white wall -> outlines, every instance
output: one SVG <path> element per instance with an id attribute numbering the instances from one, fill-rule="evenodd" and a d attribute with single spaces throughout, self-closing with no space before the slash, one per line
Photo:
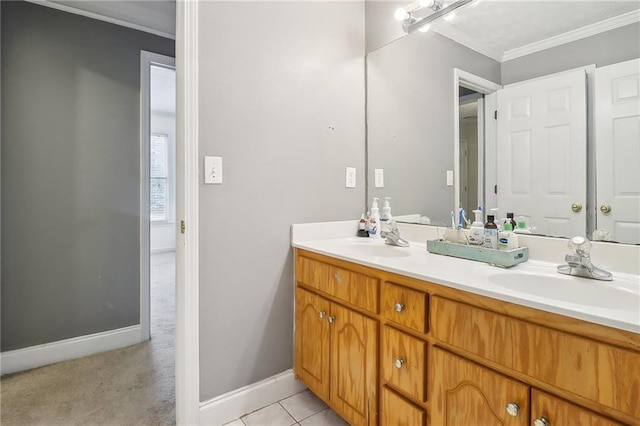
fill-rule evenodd
<path id="1" fill-rule="evenodd" d="M 176 118 L 175 114 L 157 112 L 151 111 L 150 123 L 151 133 L 165 134 L 168 135 L 168 157 L 169 167 L 168 190 L 169 188 L 168 219 L 166 222 L 151 222 L 150 249 L 152 253 L 175 250 L 176 244 L 176 227 L 175 223 L 176 199 L 176 155 L 175 132 Z"/>
<path id="2" fill-rule="evenodd" d="M 292 223 L 353 219 L 359 218 L 365 206 L 364 173 L 365 160 L 364 117 L 364 3 L 350 2 L 201 2 L 199 8 L 199 76 L 199 134 L 200 155 L 223 156 L 224 184 L 200 186 L 200 397 L 203 401 L 290 369 L 293 363 L 293 255 L 289 240 L 289 230 Z M 357 189 L 345 189 L 345 166 L 357 167 Z"/>

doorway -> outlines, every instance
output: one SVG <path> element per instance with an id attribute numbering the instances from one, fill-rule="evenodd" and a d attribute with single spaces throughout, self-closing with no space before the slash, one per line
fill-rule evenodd
<path id="1" fill-rule="evenodd" d="M 141 281 L 140 304 L 142 341 L 157 337 L 171 342 L 171 347 L 175 349 L 175 276 L 176 224 L 176 75 L 174 58 L 143 51 L 141 55 L 141 153 Z"/>

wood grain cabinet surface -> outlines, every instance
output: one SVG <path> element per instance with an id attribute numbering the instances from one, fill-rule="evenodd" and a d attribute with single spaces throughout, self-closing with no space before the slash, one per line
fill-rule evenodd
<path id="1" fill-rule="evenodd" d="M 295 373 L 310 389 L 352 425 L 495 425 L 571 426 L 640 425 L 640 335 L 481 296 L 302 250 L 295 249 Z"/>

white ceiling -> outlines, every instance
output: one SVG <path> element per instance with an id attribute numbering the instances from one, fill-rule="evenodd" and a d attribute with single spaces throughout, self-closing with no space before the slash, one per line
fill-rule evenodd
<path id="1" fill-rule="evenodd" d="M 467 46 L 500 61 L 511 59 L 522 55 L 604 31 L 640 20 L 640 0 L 606 0 L 592 1 L 570 0 L 555 1 L 507 0 L 482 0 L 478 3 L 469 5 L 460 10 L 451 22 L 440 20 L 433 25 L 434 30 Z"/>
<path id="2" fill-rule="evenodd" d="M 150 97 L 151 111 L 156 112 L 175 115 L 176 111 L 176 75 L 175 70 L 160 67 L 152 65 L 150 75 Z"/>
<path id="3" fill-rule="evenodd" d="M 118 0 L 27 0 L 34 3 L 114 23 L 169 38 L 175 39 L 176 13 L 176 5 L 175 0 L 138 0 L 134 1 Z"/>

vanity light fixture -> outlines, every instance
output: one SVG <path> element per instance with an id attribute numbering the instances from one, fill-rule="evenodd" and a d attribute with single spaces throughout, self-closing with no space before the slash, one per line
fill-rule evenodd
<path id="1" fill-rule="evenodd" d="M 413 2 L 405 8 L 396 9 L 395 15 L 396 19 L 402 22 L 403 30 L 407 33 L 411 33 L 424 27 L 430 23 L 442 17 L 447 20 L 451 20 L 455 15 L 454 11 L 462 7 L 478 0 L 457 0 L 452 2 L 445 7 L 436 0 L 419 0 Z M 416 16 L 415 12 L 425 8 L 431 8 L 434 12 L 427 16 L 421 18 Z M 423 32 L 428 31 L 428 28 L 422 31 Z"/>
<path id="2" fill-rule="evenodd" d="M 444 20 L 447 21 L 451 21 L 455 18 L 456 14 L 455 12 L 451 12 L 443 17 Z"/>

